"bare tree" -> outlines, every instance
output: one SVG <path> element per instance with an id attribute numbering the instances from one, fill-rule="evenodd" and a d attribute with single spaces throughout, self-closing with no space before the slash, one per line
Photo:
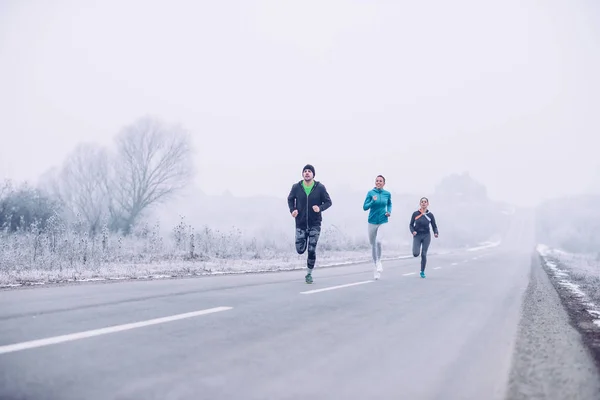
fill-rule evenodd
<path id="1" fill-rule="evenodd" d="M 70 214 L 70 219 L 78 215 L 85 221 L 91 234 L 95 234 L 100 230 L 103 219 L 108 216 L 109 208 L 108 184 L 109 170 L 109 158 L 107 150 L 97 145 L 85 143 L 78 145 L 75 149 L 66 159 L 60 171 L 53 172 L 49 171 L 46 177 L 45 187 L 63 203 Z"/>
<path id="2" fill-rule="evenodd" d="M 155 119 L 146 117 L 125 128 L 117 137 L 117 152 L 111 187 L 111 212 L 113 219 L 113 228 L 120 228 L 127 234 L 145 209 L 156 203 L 164 202 L 174 194 L 188 184 L 193 175 L 191 141 L 188 133 L 178 126 L 167 126 Z"/>

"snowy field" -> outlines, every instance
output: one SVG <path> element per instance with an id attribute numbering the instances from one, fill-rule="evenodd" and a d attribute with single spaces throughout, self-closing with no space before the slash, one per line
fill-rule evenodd
<path id="1" fill-rule="evenodd" d="M 271 271 L 303 269 L 306 264 L 306 254 L 298 255 L 295 250 L 293 231 L 244 232 L 235 228 L 223 231 L 206 228 L 196 230 L 183 224 L 176 227 L 168 234 L 164 234 L 158 225 L 143 228 L 126 237 L 115 235 L 105 230 L 99 235 L 92 237 L 75 229 L 47 229 L 35 232 L 23 232 L 15 234 L 0 233 L 0 287 L 12 287 L 83 281 L 138 279 L 155 279 L 213 274 L 263 272 Z M 324 227 L 318 247 L 317 268 L 327 266 L 369 261 L 371 252 L 366 237 L 351 237 L 332 227 Z M 384 258 L 410 257 L 409 242 L 393 237 L 393 243 L 384 244 Z"/>
<path id="2" fill-rule="evenodd" d="M 82 266 L 66 267 L 58 269 L 41 269 L 36 267 L 16 270 L 0 270 L 0 287 L 15 287 L 27 285 L 40 285 L 52 283 L 139 279 L 160 279 L 193 276 L 223 274 L 273 272 L 274 271 L 301 270 L 306 267 L 306 255 L 300 256 L 291 253 L 273 256 L 269 259 L 254 259 L 218 258 L 200 261 L 190 260 L 182 260 L 160 261 L 149 263 L 139 262 L 135 263 L 131 262 L 118 263 L 112 262 L 86 267 Z M 365 262 L 370 260 L 370 252 L 362 251 L 328 251 L 318 255 L 317 270 L 324 267 Z M 388 253 L 384 260 L 404 258 L 413 258 L 406 252 L 393 251 Z"/>
<path id="3" fill-rule="evenodd" d="M 272 229 L 253 232 L 245 232 L 234 227 L 228 230 L 216 230 L 205 227 L 199 231 L 182 223 L 166 235 L 157 224 L 152 227 L 146 226 L 126 237 L 113 234 L 106 229 L 99 235 L 90 238 L 83 230 L 59 228 L 9 234 L 0 232 L 0 288 L 75 282 L 140 279 L 157 279 L 218 274 L 253 273 L 304 269 L 306 265 L 306 254 L 298 255 L 295 250 L 293 231 Z M 317 268 L 371 261 L 371 249 L 365 235 L 353 237 L 332 226 L 324 226 L 317 250 Z M 412 258 L 410 238 L 403 237 L 400 233 L 383 242 L 384 259 Z M 429 254 L 433 255 L 451 252 L 441 241 L 432 245 Z M 485 242 L 474 246 L 471 250 L 479 250 L 495 246 L 499 242 Z"/>
<path id="4" fill-rule="evenodd" d="M 570 295 L 570 301 L 574 303 L 588 314 L 593 324 L 600 328 L 600 260 L 598 255 L 590 254 L 574 254 L 551 248 L 545 245 L 541 244 L 537 246 L 537 250 L 544 260 L 545 266 L 551 277 L 557 285 Z"/>

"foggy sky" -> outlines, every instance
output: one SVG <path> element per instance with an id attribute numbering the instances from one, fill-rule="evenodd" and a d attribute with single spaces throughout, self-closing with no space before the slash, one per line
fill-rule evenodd
<path id="1" fill-rule="evenodd" d="M 197 184 L 208 194 L 263 195 L 286 196 L 292 183 L 301 179 L 301 168 L 307 162 L 315 164 L 316 178 L 332 189 L 347 186 L 368 191 L 378 173 L 386 175 L 389 190 L 429 195 L 443 175 L 466 171 L 486 185 L 491 198 L 528 206 L 550 196 L 575 194 L 600 187 L 596 152 L 600 141 L 600 6 L 594 1 L 434 1 L 304 1 L 300 2 L 264 1 L 25 1 L 1 0 L 0 9 L 0 178 L 34 180 L 52 166 L 58 166 L 79 141 L 109 145 L 122 127 L 148 114 L 183 126 L 193 134 L 196 152 Z"/>

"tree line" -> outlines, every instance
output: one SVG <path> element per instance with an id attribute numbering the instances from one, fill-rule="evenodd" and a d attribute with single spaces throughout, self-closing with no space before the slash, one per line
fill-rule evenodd
<path id="1" fill-rule="evenodd" d="M 114 138 L 114 150 L 92 143 L 80 143 L 68 156 L 60 167 L 53 168 L 42 176 L 36 188 L 26 183 L 17 186 L 7 179 L 0 187 L 0 229 L 9 231 L 30 230 L 32 226 L 43 229 L 49 221 L 58 219 L 65 222 L 79 221 L 93 237 L 105 227 L 112 231 L 128 235 L 149 207 L 167 200 L 193 179 L 192 147 L 189 133 L 179 125 L 168 125 L 155 118 L 143 117 L 122 129 Z"/>

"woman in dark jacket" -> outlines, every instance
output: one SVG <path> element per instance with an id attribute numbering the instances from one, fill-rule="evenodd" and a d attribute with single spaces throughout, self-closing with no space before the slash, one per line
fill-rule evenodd
<path id="1" fill-rule="evenodd" d="M 413 213 L 410 221 L 409 228 L 413 236 L 413 256 L 418 257 L 421 252 L 421 270 L 420 274 L 421 278 L 425 278 L 425 269 L 427 261 L 427 252 L 431 241 L 430 224 L 433 229 L 434 234 L 437 239 L 438 235 L 438 229 L 434 215 L 428 210 L 429 203 L 428 198 L 424 197 L 420 199 L 420 209 Z"/>

